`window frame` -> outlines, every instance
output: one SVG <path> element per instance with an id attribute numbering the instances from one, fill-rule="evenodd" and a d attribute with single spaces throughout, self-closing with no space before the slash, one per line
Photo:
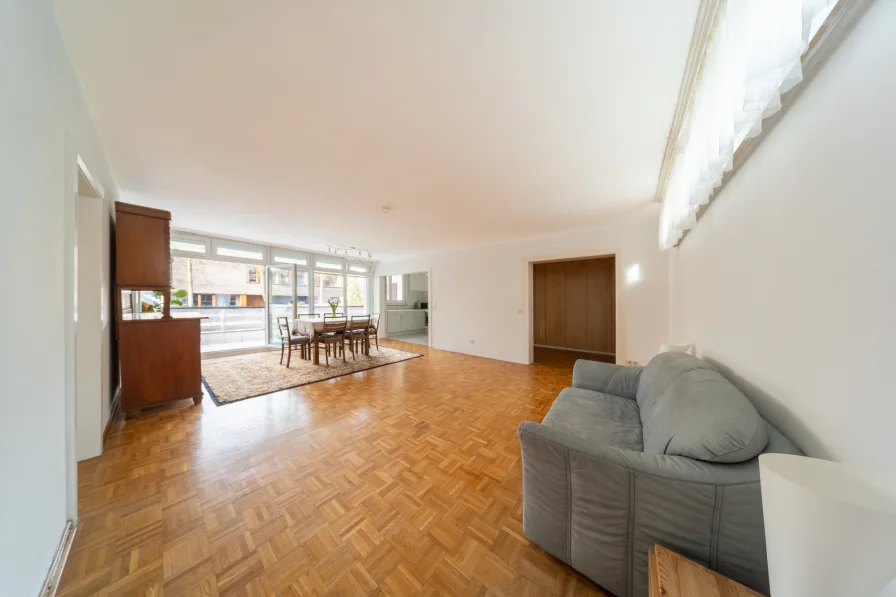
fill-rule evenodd
<path id="1" fill-rule="evenodd" d="M 315 254 L 314 257 L 313 269 L 315 272 L 336 273 L 344 274 L 346 269 L 345 259 L 328 255 L 319 255 Z M 322 264 L 324 263 L 331 263 L 335 265 L 338 264 L 338 269 L 335 267 L 328 267 Z"/>
<path id="2" fill-rule="evenodd" d="M 408 274 L 391 274 L 386 276 L 386 287 L 385 291 L 386 299 L 386 304 L 389 306 L 400 306 L 407 305 L 408 281 Z M 402 300 L 395 300 L 390 297 L 391 278 L 395 276 L 401 276 L 402 292 Z"/>
<path id="3" fill-rule="evenodd" d="M 372 300 L 371 289 L 371 278 L 369 274 L 346 274 L 344 277 L 343 288 L 344 286 L 344 304 L 347 315 L 349 307 L 348 300 L 348 282 L 349 278 L 353 278 L 363 280 L 365 304 L 362 306 L 368 314 L 370 312 Z"/>
<path id="4" fill-rule="evenodd" d="M 318 305 L 316 302 L 318 298 L 317 287 L 314 276 L 319 275 L 330 275 L 341 278 L 342 300 L 340 307 L 337 311 L 341 309 L 344 314 L 346 311 L 346 276 L 343 272 L 320 270 L 314 270 L 309 273 L 309 303 L 310 313 L 318 313 L 317 309 L 321 309 L 320 313 L 326 313 L 331 312 L 329 305 L 325 303 Z"/>
<path id="5" fill-rule="evenodd" d="M 348 277 L 366 278 L 366 300 L 365 311 L 370 312 L 379 302 L 379 295 L 374 293 L 375 273 L 377 262 L 372 260 L 354 259 L 329 253 L 320 253 L 310 250 L 263 244 L 229 238 L 198 234 L 184 230 L 171 229 L 170 241 L 181 241 L 204 246 L 204 252 L 170 249 L 173 256 L 214 261 L 238 263 L 256 266 L 294 267 L 296 283 L 299 275 L 304 274 L 308 281 L 308 313 L 320 313 L 323 308 L 329 311 L 329 307 L 316 305 L 317 295 L 313 278 L 317 274 L 340 276 L 342 280 L 342 309 L 346 309 Z M 260 253 L 261 259 L 219 255 L 218 248 L 229 248 Z M 267 305 L 268 299 L 268 272 L 265 268 L 262 279 L 265 290 L 264 296 Z M 402 282 L 405 295 L 407 297 L 407 277 Z M 292 260 L 288 262 L 277 261 L 278 257 Z M 295 301 L 298 302 L 298 291 L 294 290 Z M 350 270 L 353 267 L 364 270 L 363 272 Z M 305 264 L 293 263 L 304 259 Z M 405 301 L 390 304 L 407 304 Z M 331 267 L 321 266 L 328 263 Z"/>
<path id="6" fill-rule="evenodd" d="M 345 268 L 346 274 L 358 277 L 365 276 L 370 276 L 373 270 L 373 267 L 370 263 L 362 261 L 347 261 L 345 264 Z M 355 268 L 362 268 L 363 271 L 352 270 L 353 266 Z"/>
<path id="7" fill-rule="evenodd" d="M 175 231 L 171 231 L 169 241 L 169 246 L 172 256 L 178 256 L 192 258 L 203 258 L 208 259 L 211 254 L 211 239 L 208 237 L 186 233 Z M 180 249 L 176 249 L 170 246 L 174 242 L 181 242 L 199 245 L 203 245 L 204 249 L 201 253 L 197 251 L 189 251 Z"/>
<path id="8" fill-rule="evenodd" d="M 211 243 L 212 247 L 211 259 L 215 260 L 260 265 L 268 265 L 268 247 L 244 242 L 213 238 Z M 260 258 L 256 259 L 248 257 L 230 256 L 218 254 L 218 249 L 231 249 L 236 251 L 257 252 L 261 254 Z"/>
<path id="9" fill-rule="evenodd" d="M 278 247 L 270 247 L 270 261 L 269 265 L 281 266 L 294 265 L 298 268 L 308 270 L 311 266 L 312 257 L 307 253 L 295 250 Z M 283 260 L 278 262 L 278 258 Z"/>

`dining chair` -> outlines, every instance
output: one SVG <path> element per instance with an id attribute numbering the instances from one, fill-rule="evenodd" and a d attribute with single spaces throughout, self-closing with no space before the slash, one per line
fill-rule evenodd
<path id="1" fill-rule="evenodd" d="M 322 314 L 316 313 L 302 313 L 298 314 L 299 319 L 300 318 L 305 319 L 320 318 Z"/>
<path id="2" fill-rule="evenodd" d="M 294 347 L 299 347 L 301 359 L 310 358 L 310 337 L 302 335 L 291 335 L 287 317 L 276 317 L 281 339 L 281 353 L 280 364 L 283 364 L 284 351 L 287 355 L 287 361 L 286 365 L 289 369 L 291 358 L 291 353 Z"/>
<path id="3" fill-rule="evenodd" d="M 378 341 L 378 332 L 379 314 L 370 314 L 370 325 L 368 328 L 368 342 L 371 335 L 374 339 L 376 344 L 376 348 L 379 352 Z"/>
<path id="4" fill-rule="evenodd" d="M 360 341 L 362 345 L 367 342 L 367 337 L 370 324 L 370 315 L 352 316 L 348 327 L 346 331 L 345 342 L 349 344 L 354 360 L 356 360 L 356 353 L 357 345 Z"/>
<path id="5" fill-rule="evenodd" d="M 344 317 L 340 318 L 327 318 L 325 317 L 320 337 L 320 342 L 324 344 L 326 364 L 328 365 L 328 359 L 331 347 L 334 352 L 334 357 L 338 357 L 340 349 L 342 352 L 343 361 L 346 362 L 344 346 L 347 321 Z"/>
<path id="6" fill-rule="evenodd" d="M 343 313 L 339 312 L 334 314 L 330 313 L 325 313 L 323 316 L 324 320 L 338 318 L 343 318 L 345 317 Z"/>

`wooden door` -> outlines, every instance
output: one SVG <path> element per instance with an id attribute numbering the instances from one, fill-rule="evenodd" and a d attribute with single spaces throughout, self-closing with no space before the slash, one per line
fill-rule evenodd
<path id="1" fill-rule="evenodd" d="M 588 332 L 588 318 L 589 314 L 586 275 L 588 262 L 583 260 L 564 262 L 565 326 L 565 347 L 580 350 L 587 350 L 589 345 Z"/>
<path id="2" fill-rule="evenodd" d="M 615 259 L 611 258 L 590 259 L 586 263 L 586 281 L 587 289 L 586 293 L 587 329 L 587 350 L 597 352 L 615 354 Z"/>
<path id="3" fill-rule="evenodd" d="M 565 266 L 563 262 L 545 263 L 545 345 L 566 347 L 566 317 L 565 284 Z"/>
<path id="4" fill-rule="evenodd" d="M 610 256 L 597 258 L 533 264 L 533 341 L 537 345 L 611 354 L 615 354 L 615 258 Z"/>

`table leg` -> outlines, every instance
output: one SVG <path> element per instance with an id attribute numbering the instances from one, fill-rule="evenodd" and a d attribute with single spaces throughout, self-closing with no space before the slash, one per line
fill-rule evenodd
<path id="1" fill-rule="evenodd" d="M 365 355 L 369 357 L 370 355 L 370 344 L 369 333 L 368 333 L 364 335 L 364 345 Z"/>
<path id="2" fill-rule="evenodd" d="M 319 334 L 314 334 L 313 365 L 319 365 Z"/>

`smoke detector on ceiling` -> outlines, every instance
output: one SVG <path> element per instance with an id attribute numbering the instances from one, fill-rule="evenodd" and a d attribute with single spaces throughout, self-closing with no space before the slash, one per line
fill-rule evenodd
<path id="1" fill-rule="evenodd" d="M 387 214 L 391 212 L 392 208 L 387 206 L 383 206 L 382 208 L 382 212 L 385 214 Z"/>

